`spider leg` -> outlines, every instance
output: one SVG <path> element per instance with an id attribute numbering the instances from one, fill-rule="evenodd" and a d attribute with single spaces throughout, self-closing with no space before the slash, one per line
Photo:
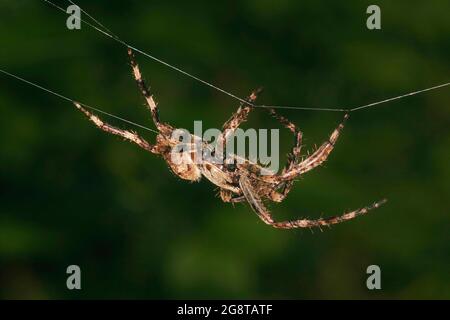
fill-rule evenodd
<path id="1" fill-rule="evenodd" d="M 288 154 L 288 161 L 286 166 L 282 172 L 283 174 L 293 169 L 299 162 L 301 158 L 301 154 L 302 132 L 297 130 L 295 134 L 296 141 L 294 146 L 290 154 Z M 293 186 L 295 181 L 293 178 L 287 181 L 283 181 L 279 186 L 281 187 L 281 192 L 274 191 L 272 197 L 271 195 L 272 200 L 279 202 L 283 201 L 287 196 Z"/>
<path id="2" fill-rule="evenodd" d="M 288 171 L 293 169 L 295 165 L 297 165 L 301 157 L 300 151 L 301 153 L 302 139 L 303 135 L 301 131 L 297 129 L 295 125 L 285 118 L 275 113 L 274 115 L 280 122 L 284 122 L 287 124 L 284 126 L 294 133 L 295 138 L 295 142 L 293 147 L 291 153 L 288 154 L 288 160 L 285 168 L 283 168 L 282 173 L 288 172 Z M 285 199 L 292 188 L 295 181 L 294 179 L 286 180 L 276 181 L 277 185 L 273 186 L 270 191 L 265 194 L 266 197 L 275 202 L 281 202 Z M 264 169 L 259 165 L 247 162 L 242 165 L 245 170 L 259 176 Z"/>
<path id="3" fill-rule="evenodd" d="M 282 183 L 284 181 L 289 181 L 294 179 L 300 175 L 305 173 L 317 167 L 325 162 L 332 151 L 341 132 L 344 127 L 344 122 L 348 119 L 349 115 L 345 113 L 344 119 L 335 130 L 331 134 L 328 141 L 324 142 L 319 148 L 305 159 L 299 163 L 294 165 L 288 170 L 285 172 L 283 172 L 279 175 L 261 177 L 266 181 Z"/>
<path id="4" fill-rule="evenodd" d="M 283 174 L 293 169 L 295 165 L 299 163 L 301 156 L 301 150 L 303 137 L 303 133 L 297 128 L 295 124 L 290 121 L 286 118 L 276 113 L 275 109 L 269 107 L 268 112 L 276 119 L 286 128 L 292 132 L 294 136 L 294 145 L 292 149 L 291 153 L 288 154 L 288 160 L 286 166 L 282 171 Z M 284 181 L 277 187 L 281 187 L 281 192 L 273 191 L 270 196 L 273 201 L 280 202 L 284 200 L 290 191 L 294 183 L 294 179 L 288 181 Z"/>
<path id="5" fill-rule="evenodd" d="M 266 169 L 258 164 L 253 163 L 248 160 L 241 164 L 238 164 L 237 168 L 242 172 L 245 172 L 244 175 L 248 175 L 252 177 L 256 181 L 259 183 L 258 193 L 259 193 L 261 197 L 269 199 L 275 202 L 282 202 L 286 197 L 292 187 L 293 181 L 281 181 L 277 183 L 268 182 L 261 178 L 261 173 Z M 240 202 L 246 199 L 241 197 Z M 283 190 L 280 192 L 277 190 L 281 188 Z M 226 201 L 223 199 L 226 203 L 231 201 Z"/>
<path id="6" fill-rule="evenodd" d="M 222 154 L 223 156 L 229 138 L 233 135 L 235 131 L 242 123 L 246 121 L 250 112 L 254 108 L 249 104 L 241 102 L 237 111 L 233 113 L 229 120 L 225 122 L 222 128 L 222 132 L 217 138 L 217 143 L 215 147 L 215 151 L 218 155 Z M 250 103 L 252 103 L 256 100 L 258 95 L 262 90 L 262 88 L 257 88 L 259 89 L 254 90 L 246 100 Z"/>
<path id="7" fill-rule="evenodd" d="M 359 216 L 367 214 L 371 210 L 379 207 L 387 201 L 385 199 L 375 203 L 373 205 L 358 209 L 344 214 L 340 216 L 335 216 L 327 218 L 322 218 L 313 220 L 309 219 L 302 219 L 289 221 L 275 222 L 271 215 L 254 189 L 247 177 L 241 176 L 239 183 L 243 193 L 247 201 L 255 212 L 263 222 L 275 228 L 282 229 L 307 228 L 329 226 L 353 219 Z"/>
<path id="8" fill-rule="evenodd" d="M 168 133 L 171 128 L 170 126 L 166 124 L 161 122 L 159 116 L 159 110 L 153 96 L 150 92 L 149 88 L 146 84 L 143 78 L 138 64 L 136 61 L 134 53 L 131 48 L 128 48 L 128 54 L 133 72 L 133 75 L 138 86 L 141 92 L 145 99 L 147 107 L 151 113 L 152 119 L 154 123 L 158 130 L 164 133 Z"/>
<path id="9" fill-rule="evenodd" d="M 274 108 L 263 108 L 268 111 L 270 115 L 280 122 L 284 127 L 291 131 L 294 135 L 294 145 L 290 154 L 289 153 L 286 167 L 282 171 L 283 173 L 293 168 L 293 166 L 299 162 L 301 150 L 303 133 L 296 127 L 296 125 L 284 117 L 278 114 Z M 254 108 L 250 105 L 246 105 L 243 102 L 238 109 L 232 116 L 223 126 L 223 134 L 218 139 L 224 147 L 228 139 L 241 124 L 247 120 L 249 114 Z M 287 195 L 292 187 L 293 181 L 283 182 L 282 189 L 282 193 L 280 194 L 274 191 L 274 194 L 272 200 L 279 202 L 283 200 Z M 262 90 L 262 87 L 253 91 L 247 99 L 250 102 L 254 102 L 259 94 Z"/>
<path id="10" fill-rule="evenodd" d="M 155 146 L 150 144 L 144 139 L 137 134 L 130 131 L 117 128 L 107 123 L 103 122 L 100 118 L 88 111 L 84 108 L 78 103 L 74 102 L 75 106 L 81 111 L 100 129 L 106 132 L 119 136 L 123 137 L 123 138 L 136 144 L 142 148 L 150 152 L 157 154 L 158 152 Z"/>
<path id="11" fill-rule="evenodd" d="M 294 137 L 294 145 L 291 152 L 288 157 L 287 167 L 283 169 L 284 172 L 288 170 L 296 163 L 300 160 L 300 156 L 302 144 L 303 134 L 297 127 L 296 125 L 285 117 L 278 114 L 275 109 L 271 108 L 267 108 L 268 113 L 277 120 L 286 128 L 293 133 Z"/>
<path id="12" fill-rule="evenodd" d="M 291 152 L 291 156 L 289 157 L 287 167 L 288 167 L 293 163 L 299 162 L 302 140 L 302 132 L 290 121 L 286 118 L 278 114 L 274 108 L 263 108 L 268 111 L 270 115 L 274 117 L 277 120 L 285 127 L 293 133 L 295 139 L 294 146 Z M 222 129 L 224 133 L 222 138 L 225 143 L 228 139 L 241 124 L 247 120 L 249 113 L 255 108 L 249 104 L 241 103 L 239 108 L 225 124 L 224 124 Z M 262 92 L 262 88 L 257 88 L 259 89 L 254 90 L 247 99 L 248 103 L 253 103 L 257 99 L 258 95 Z"/>
<path id="13" fill-rule="evenodd" d="M 339 137 L 341 132 L 344 127 L 345 121 L 349 118 L 349 114 L 345 114 L 344 119 L 333 132 L 330 136 L 329 140 L 322 144 L 317 150 L 304 160 L 289 173 L 286 174 L 287 177 L 291 177 L 296 175 L 296 173 L 304 173 L 309 171 L 320 165 L 325 162 L 332 151 Z"/>
<path id="14" fill-rule="evenodd" d="M 228 138 L 241 124 L 247 120 L 249 113 L 254 109 L 253 105 L 241 103 L 238 109 L 231 117 L 222 127 L 223 132 L 229 131 L 225 138 Z M 300 153 L 301 139 L 302 134 L 293 123 L 286 118 L 282 116 L 277 114 L 276 110 L 272 108 L 264 108 L 276 119 L 284 126 L 294 134 L 296 138 L 297 148 L 298 150 L 294 151 L 293 149 L 293 153 Z M 259 89 L 254 90 L 247 99 L 248 103 L 253 103 L 257 99 L 258 95 L 262 92 L 262 88 L 257 88 Z"/>
<path id="15" fill-rule="evenodd" d="M 253 108 L 250 104 L 246 104 L 242 102 L 237 110 L 223 126 L 222 129 L 225 135 L 225 139 L 231 135 L 242 123 L 246 121 L 250 112 Z M 246 100 L 250 103 L 252 103 L 257 99 L 258 95 L 262 90 L 262 88 L 258 88 L 251 93 Z"/>
<path id="16" fill-rule="evenodd" d="M 232 192 L 228 190 L 224 189 L 220 189 L 220 190 L 219 194 L 223 202 L 228 203 L 236 203 L 246 201 L 246 198 L 243 196 L 242 195 L 238 196 Z"/>
<path id="17" fill-rule="evenodd" d="M 269 112 L 281 122 L 287 128 L 295 134 L 296 142 L 292 150 L 292 153 L 288 155 L 288 163 L 280 175 L 266 176 L 260 176 L 259 178 L 263 181 L 277 184 L 264 196 L 275 202 L 281 202 L 286 198 L 294 183 L 296 177 L 315 168 L 320 165 L 326 160 L 333 149 L 338 137 L 344 126 L 344 122 L 348 119 L 348 114 L 344 115 L 344 120 L 333 132 L 328 140 L 312 154 L 300 163 L 299 164 L 302 139 L 302 132 L 297 129 L 295 125 L 285 118 L 269 110 Z M 257 172 L 258 170 L 252 169 L 248 172 Z"/>
<path id="18" fill-rule="evenodd" d="M 302 144 L 303 134 L 296 126 L 295 124 L 290 121 L 286 118 L 276 113 L 276 111 L 272 108 L 268 108 L 268 112 L 276 119 L 286 128 L 292 132 L 294 136 L 294 145 L 291 152 L 288 157 L 287 165 L 284 171 L 291 169 L 293 165 L 294 165 L 300 160 L 300 156 Z"/>
<path id="19" fill-rule="evenodd" d="M 324 226 L 329 227 L 332 225 L 341 223 L 346 221 L 351 220 L 359 216 L 367 214 L 370 210 L 378 208 L 388 200 L 384 199 L 383 200 L 376 202 L 372 205 L 348 212 L 345 213 L 339 216 L 334 216 L 326 218 L 322 218 L 313 220 L 309 219 L 303 219 L 288 221 L 279 222 L 275 222 L 271 224 L 274 228 L 283 229 L 305 228 L 309 228 L 318 227 L 320 228 Z"/>

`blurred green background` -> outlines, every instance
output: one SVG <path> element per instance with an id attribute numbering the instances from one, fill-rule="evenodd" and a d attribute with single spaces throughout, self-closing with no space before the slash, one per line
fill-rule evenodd
<path id="1" fill-rule="evenodd" d="M 399 298 L 450 298 L 450 164 L 450 89 L 443 89 L 396 101 L 352 116 L 328 164 L 308 174 L 295 187 L 286 202 L 271 207 L 277 219 L 338 214 L 387 196 L 389 203 L 369 215 L 324 231 L 281 231 L 265 226 L 247 206 L 223 204 L 209 181 L 191 184 L 174 177 L 162 160 L 114 136 L 100 132 L 70 104 L 0 74 L 0 297 L 5 298 L 274 298 L 278 299 L 317 298 Z M 266 87 L 260 103 L 325 107 L 353 107 L 449 81 L 450 25 L 450 1 L 376 1 L 382 11 L 382 31 L 369 31 L 366 27 L 368 1 L 281 0 L 207 1 L 134 1 L 79 1 L 80 5 L 132 44 L 243 97 L 258 85 Z M 85 26 L 79 31 L 68 31 L 65 26 L 66 16 L 39 0 L 6 0 L 0 2 L 0 67 L 73 98 L 151 127 L 140 93 L 131 76 L 125 48 Z M 178 127 L 193 129 L 193 120 L 203 120 L 205 128 L 220 127 L 236 108 L 237 102 L 142 56 L 137 57 L 159 103 L 162 119 Z M 341 119 L 342 114 L 285 110 L 281 112 L 300 126 L 305 133 L 305 149 L 322 142 Z M 82 291 L 66 290 L 66 268 L 75 263 L 82 269 Z M 366 288 L 366 268 L 375 263 L 382 269 L 382 290 L 370 291 Z M 254 111 L 246 128 L 280 128 L 264 111 Z M 287 153 L 293 138 L 283 129 L 281 153 Z M 153 134 L 138 130 L 153 142 Z M 124 128 L 128 125 L 104 118 Z"/>

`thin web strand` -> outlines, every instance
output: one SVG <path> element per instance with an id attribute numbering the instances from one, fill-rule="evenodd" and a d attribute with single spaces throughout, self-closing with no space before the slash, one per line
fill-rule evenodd
<path id="1" fill-rule="evenodd" d="M 391 98 L 376 102 L 349 109 L 341 108 L 327 108 L 307 107 L 293 106 L 271 105 L 256 105 L 229 92 L 195 76 L 154 56 L 147 53 L 142 50 L 131 45 L 121 39 L 86 11 L 76 4 L 71 0 L 67 0 L 72 4 L 78 6 L 80 10 L 99 26 L 95 26 L 88 22 L 78 17 L 75 17 L 95 30 L 127 47 L 153 60 L 174 70 L 210 87 L 231 97 L 241 102 L 256 108 L 290 109 L 295 110 L 320 111 L 337 112 L 352 112 L 368 108 L 410 96 L 437 89 L 450 85 L 450 83 L 446 83 L 421 90 L 405 94 Z M 43 0 L 66 14 L 68 13 L 62 8 L 48 0 Z M 100 29 L 99 27 L 106 29 L 104 30 Z"/>
<path id="2" fill-rule="evenodd" d="M 71 0 L 66 0 L 73 5 L 77 6 L 81 11 L 83 13 L 87 16 L 95 23 L 100 27 L 107 31 L 110 34 L 116 37 L 117 37 L 114 33 L 103 24 L 96 19 L 92 16 L 86 11 Z M 67 11 L 66 12 L 67 14 Z"/>
<path id="3" fill-rule="evenodd" d="M 409 93 L 405 94 L 395 97 L 376 102 L 364 105 L 350 109 L 349 111 L 352 112 L 364 109 L 389 102 L 400 99 L 410 96 L 416 95 L 421 93 L 441 88 L 450 85 L 450 81 L 449 83 L 440 84 L 433 87 L 428 88 Z"/>
<path id="4" fill-rule="evenodd" d="M 72 4 L 78 6 L 82 12 L 88 16 L 92 21 L 98 25 L 98 27 L 80 18 L 75 16 L 76 19 L 92 28 L 98 32 L 128 48 L 161 64 L 178 72 L 199 82 L 235 99 L 244 104 L 257 108 L 291 109 L 318 111 L 346 112 L 350 110 L 344 109 L 323 108 L 292 106 L 275 106 L 257 105 L 217 86 L 181 69 L 138 48 L 126 42 L 112 32 L 100 22 L 71 0 L 67 0 Z M 48 0 L 42 0 L 66 14 L 68 13 L 61 7 Z M 104 31 L 100 28 L 106 29 Z"/>
<path id="5" fill-rule="evenodd" d="M 80 18 L 75 16 L 75 18 L 92 28 L 104 35 L 116 41 L 124 46 L 133 50 L 165 66 L 174 70 L 195 80 L 214 89 L 227 95 L 243 103 L 253 106 L 256 106 L 246 100 L 235 95 L 198 77 L 187 72 L 158 58 L 143 51 L 129 44 L 117 37 L 84 20 Z M 51 5 L 66 14 L 68 13 L 65 10 L 59 6 L 48 0 L 41 0 Z"/>
<path id="6" fill-rule="evenodd" d="M 124 122 L 140 128 L 154 133 L 159 134 L 159 132 L 155 130 L 142 125 L 123 118 L 107 112 L 95 107 L 79 102 L 68 97 L 46 88 L 42 86 L 16 75 L 10 73 L 0 68 L 0 72 L 8 76 L 37 88 L 69 102 L 73 103 L 77 102 L 84 107 L 95 111 L 108 116 Z"/>
<path id="7" fill-rule="evenodd" d="M 306 107 L 274 106 L 256 105 L 225 90 L 193 75 L 150 54 L 129 44 L 123 40 L 114 33 L 97 19 L 95 18 L 86 11 L 71 0 L 66 0 L 76 6 L 80 8 L 81 12 L 87 15 L 98 27 L 97 27 L 78 17 L 75 18 L 89 26 L 95 30 L 129 48 L 155 61 L 172 69 L 193 79 L 229 96 L 247 105 L 258 108 L 276 108 L 291 109 L 312 110 L 330 111 L 341 112 L 349 110 L 342 109 L 322 108 Z M 43 0 L 63 12 L 67 14 L 67 12 L 62 8 L 48 0 Z M 104 30 L 99 29 L 103 28 Z"/>
<path id="8" fill-rule="evenodd" d="M 427 88 L 404 94 L 394 97 L 375 102 L 348 109 L 328 108 L 304 108 L 307 110 L 334 111 L 335 112 L 353 112 L 361 110 L 390 102 L 396 100 L 411 96 L 445 87 L 450 85 L 450 82 L 446 83 Z M 281 108 L 286 109 L 297 109 L 297 107 L 291 106 L 293 107 L 287 106 L 281 106 Z M 277 108 L 277 106 L 263 105 L 260 107 L 271 108 Z"/>

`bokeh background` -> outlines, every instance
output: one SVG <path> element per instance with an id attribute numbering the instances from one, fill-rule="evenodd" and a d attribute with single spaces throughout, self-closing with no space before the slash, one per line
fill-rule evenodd
<path id="1" fill-rule="evenodd" d="M 222 204 L 210 182 L 191 184 L 174 177 L 162 160 L 114 136 L 100 132 L 70 104 L 0 74 L 0 297 L 9 299 L 174 298 L 379 299 L 450 298 L 450 127 L 450 89 L 443 89 L 396 101 L 352 116 L 328 164 L 304 176 L 284 203 L 270 207 L 278 219 L 338 214 L 387 196 L 389 204 L 369 215 L 322 232 L 274 230 L 264 225 L 246 205 Z M 366 27 L 368 1 L 281 0 L 209 1 L 79 1 L 80 5 L 128 42 L 243 97 L 258 85 L 266 87 L 260 103 L 325 107 L 353 107 L 449 81 L 450 25 L 450 1 L 376 1 L 382 11 L 382 31 L 369 31 Z M 79 31 L 68 31 L 65 26 L 65 16 L 40 0 L 5 0 L 0 2 L 0 67 L 73 98 L 145 125 L 152 126 L 130 72 L 125 48 L 85 26 Z M 220 127 L 236 108 L 237 102 L 142 56 L 137 57 L 161 107 L 161 118 L 174 125 L 192 130 L 194 120 L 203 120 L 205 127 Z M 342 114 L 286 110 L 281 112 L 304 129 L 306 149 L 322 142 L 341 119 Z M 75 263 L 82 269 L 82 291 L 66 290 L 66 268 Z M 366 268 L 375 263 L 382 269 L 382 290 L 370 291 L 366 289 Z M 246 128 L 280 128 L 264 111 L 254 111 Z M 286 131 L 282 133 L 282 154 L 287 153 L 293 140 Z M 151 141 L 154 134 L 138 130 Z M 112 124 L 129 127 L 110 118 Z"/>

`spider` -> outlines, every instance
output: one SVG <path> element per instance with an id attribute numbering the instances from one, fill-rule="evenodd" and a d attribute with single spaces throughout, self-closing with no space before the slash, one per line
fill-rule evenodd
<path id="1" fill-rule="evenodd" d="M 128 54 L 130 61 L 133 75 L 146 102 L 146 106 L 150 112 L 152 120 L 158 131 L 155 144 L 151 144 L 135 132 L 117 128 L 103 121 L 99 117 L 82 107 L 80 103 L 74 102 L 75 106 L 81 111 L 101 130 L 119 136 L 136 144 L 147 151 L 160 156 L 164 159 L 173 173 L 182 179 L 190 181 L 199 181 L 202 176 L 206 178 L 219 188 L 220 197 L 225 202 L 230 203 L 247 202 L 263 222 L 275 228 L 284 229 L 321 227 L 337 224 L 367 213 L 372 209 L 377 208 L 386 202 L 385 199 L 368 206 L 337 216 L 312 220 L 308 219 L 301 219 L 290 221 L 275 222 L 264 201 L 280 202 L 284 200 L 290 191 L 295 180 L 301 175 L 323 164 L 331 153 L 349 115 L 345 115 L 343 120 L 324 143 L 311 154 L 303 159 L 300 154 L 302 145 L 302 132 L 291 122 L 286 118 L 277 114 L 273 108 L 266 108 L 270 114 L 294 135 L 295 142 L 290 154 L 286 165 L 280 174 L 262 175 L 263 167 L 247 160 L 239 164 L 219 164 L 203 159 L 201 163 L 195 163 L 196 151 L 181 154 L 181 161 L 173 161 L 172 151 L 179 142 L 172 137 L 175 128 L 168 124 L 160 121 L 158 107 L 144 80 L 132 50 L 128 48 Z M 223 131 L 219 137 L 220 141 L 227 141 L 241 124 L 246 121 L 249 114 L 254 108 L 253 103 L 260 91 L 255 89 L 247 99 L 247 103 L 241 103 L 238 109 L 223 126 Z M 208 143 L 203 142 L 204 147 L 209 147 Z"/>

